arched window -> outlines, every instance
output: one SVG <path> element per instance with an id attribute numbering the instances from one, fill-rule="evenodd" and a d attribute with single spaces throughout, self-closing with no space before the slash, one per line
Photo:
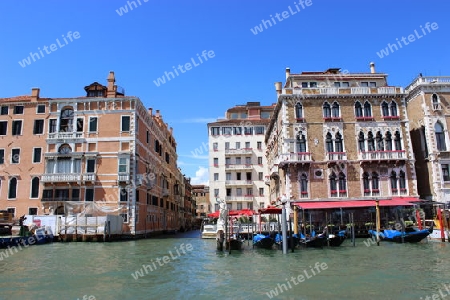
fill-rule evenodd
<path id="1" fill-rule="evenodd" d="M 299 103 L 298 102 L 295 106 L 295 108 L 296 118 L 299 119 L 303 118 L 303 108 L 301 104 Z"/>
<path id="2" fill-rule="evenodd" d="M 372 189 L 375 190 L 379 190 L 379 178 L 378 173 L 374 172 L 372 172 Z"/>
<path id="3" fill-rule="evenodd" d="M 327 133 L 326 138 L 326 146 L 327 152 L 334 152 L 332 137 L 331 133 Z"/>
<path id="4" fill-rule="evenodd" d="M 324 118 L 331 118 L 331 108 L 329 103 L 327 102 L 326 101 L 323 105 L 323 114 Z"/>
<path id="5" fill-rule="evenodd" d="M 397 175 L 395 171 L 392 171 L 390 175 L 391 189 L 394 192 L 396 192 L 398 187 L 397 186 Z"/>
<path id="6" fill-rule="evenodd" d="M 445 139 L 443 127 L 440 122 L 437 122 L 435 125 L 435 134 L 437 146 L 437 149 L 440 151 L 446 151 L 446 148 Z"/>
<path id="7" fill-rule="evenodd" d="M 65 109 L 64 108 L 61 112 L 60 119 L 60 132 L 73 132 L 73 127 L 74 113 L 73 109 L 69 108 Z"/>
<path id="8" fill-rule="evenodd" d="M 365 150 L 365 144 L 364 133 L 362 132 L 360 132 L 358 138 L 359 151 L 364 152 Z"/>
<path id="9" fill-rule="evenodd" d="M 339 177 L 339 190 L 342 191 L 346 191 L 346 177 L 344 173 L 342 172 L 340 172 Z"/>
<path id="10" fill-rule="evenodd" d="M 338 152 L 343 152 L 343 148 L 342 137 L 340 133 L 338 131 L 335 136 L 335 151 Z"/>
<path id="11" fill-rule="evenodd" d="M 307 176 L 306 174 L 302 174 L 300 178 L 300 182 L 301 194 L 307 194 L 308 190 L 307 182 L 308 184 Z"/>
<path id="12" fill-rule="evenodd" d="M 371 111 L 371 106 L 369 102 L 367 100 L 364 104 L 364 116 L 366 117 L 370 117 L 372 116 Z"/>
<path id="13" fill-rule="evenodd" d="M 397 107 L 396 103 L 393 101 L 392 100 L 390 107 L 391 116 L 398 116 Z"/>
<path id="14" fill-rule="evenodd" d="M 385 142 L 385 147 L 386 151 L 392 151 L 392 135 L 389 131 L 386 133 Z"/>
<path id="15" fill-rule="evenodd" d="M 336 174 L 333 172 L 332 172 L 329 177 L 330 185 L 330 189 L 332 194 L 336 194 L 337 193 L 337 189 Z"/>
<path id="16" fill-rule="evenodd" d="M 406 178 L 405 173 L 404 171 L 400 171 L 399 176 L 399 185 L 401 190 L 405 190 L 406 188 Z"/>
<path id="17" fill-rule="evenodd" d="M 432 104 L 434 105 L 439 103 L 439 100 L 437 94 L 434 93 L 432 96 Z"/>
<path id="18" fill-rule="evenodd" d="M 336 118 L 340 117 L 339 104 L 336 102 L 334 102 L 332 106 L 332 117 Z"/>
<path id="19" fill-rule="evenodd" d="M 358 117 L 363 117 L 363 113 L 361 104 L 358 100 L 355 104 L 355 116 Z"/>
<path id="20" fill-rule="evenodd" d="M 17 195 L 17 179 L 14 177 L 9 180 L 8 198 L 9 199 L 15 199 Z"/>
<path id="21" fill-rule="evenodd" d="M 401 141 L 400 132 L 398 131 L 395 132 L 394 140 L 395 146 L 395 150 L 402 150 Z"/>
<path id="22" fill-rule="evenodd" d="M 383 138 L 380 131 L 378 131 L 376 135 L 376 140 L 377 150 L 380 151 L 384 151 L 384 143 Z"/>
<path id="23" fill-rule="evenodd" d="M 39 179 L 38 177 L 34 177 L 31 182 L 31 193 L 30 198 L 38 198 L 39 196 Z"/>
<path id="24" fill-rule="evenodd" d="M 388 103 L 385 101 L 383 101 L 381 105 L 382 109 L 382 115 L 385 116 L 389 116 L 389 110 Z"/>
<path id="25" fill-rule="evenodd" d="M 370 187 L 369 176 L 367 172 L 364 172 L 363 175 L 363 188 L 365 193 L 370 192 Z"/>
<path id="26" fill-rule="evenodd" d="M 296 144 L 297 152 L 302 153 L 307 152 L 306 149 L 306 140 L 305 135 L 302 134 L 302 132 L 299 132 L 298 136 L 297 134 Z"/>
<path id="27" fill-rule="evenodd" d="M 375 144 L 373 136 L 373 134 L 370 130 L 368 134 L 368 140 L 367 138 L 368 144 L 368 151 L 375 151 Z"/>

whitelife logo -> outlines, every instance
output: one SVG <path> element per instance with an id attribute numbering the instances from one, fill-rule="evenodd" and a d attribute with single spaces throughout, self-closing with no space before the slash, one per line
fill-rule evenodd
<path id="1" fill-rule="evenodd" d="M 276 13 L 275 15 L 276 19 L 280 22 L 296 14 L 308 7 L 312 5 L 312 0 L 308 0 L 304 1 L 303 0 L 299 0 L 298 3 L 294 2 L 295 7 L 296 11 L 291 8 L 291 6 L 288 6 L 289 11 L 284 11 L 280 14 L 281 13 Z M 267 29 L 272 26 L 277 24 L 275 19 L 271 14 L 270 16 L 270 20 L 264 20 L 263 18 L 262 23 L 255 27 L 250 29 L 251 32 L 255 35 L 256 35 L 263 32 L 264 28 Z M 301 6 L 301 10 L 300 8 L 299 6 Z"/>
<path id="2" fill-rule="evenodd" d="M 427 35 L 427 32 L 431 34 L 431 28 L 432 30 L 436 30 L 439 28 L 437 23 L 435 22 L 431 23 L 427 22 L 424 29 L 420 24 L 421 31 L 423 35 L 419 35 L 421 34 L 416 30 L 415 29 L 413 34 L 409 34 L 407 38 L 403 36 L 400 40 L 396 37 L 397 45 L 396 43 L 392 44 L 388 43 L 387 47 L 375 53 L 381 58 L 385 58 L 384 57 L 389 55 L 389 54 L 399 50 L 398 46 L 399 47 L 401 48 L 403 47 L 401 42 L 403 42 L 403 45 L 406 46 L 415 41 Z M 405 41 L 408 40 L 409 42 Z"/>
<path id="3" fill-rule="evenodd" d="M 127 5 L 123 5 L 125 6 L 118 8 L 120 9 L 116 9 L 117 14 L 120 16 L 121 16 L 124 14 L 128 13 L 128 8 L 129 6 L 131 12 L 133 10 L 132 3 L 136 9 L 138 6 L 136 3 L 136 1 L 138 2 L 140 6 L 142 5 L 141 1 L 145 3 L 149 1 L 150 0 L 137 0 L 135 1 L 127 1 Z"/>
<path id="4" fill-rule="evenodd" d="M 38 52 L 40 53 L 36 53 L 30 52 L 29 56 L 21 61 L 18 62 L 21 67 L 24 68 L 32 63 L 32 59 L 34 63 L 38 59 L 44 58 L 44 54 L 43 52 L 44 50 L 46 54 L 50 54 L 61 48 L 62 48 L 69 44 L 68 40 L 71 42 L 81 37 L 79 32 L 77 31 L 73 32 L 69 31 L 66 37 L 64 34 L 62 35 L 64 43 L 61 43 L 61 42 L 58 37 L 56 40 L 56 44 L 54 43 L 49 46 L 49 47 L 45 45 L 42 50 L 39 46 L 38 48 Z"/>
<path id="5" fill-rule="evenodd" d="M 178 76 L 180 75 L 177 70 L 177 69 L 182 73 L 186 73 L 186 71 L 188 71 L 192 69 L 192 65 L 196 67 L 202 64 L 203 60 L 197 52 L 197 58 L 200 63 L 196 63 L 195 59 L 191 58 L 192 63 L 188 62 L 183 65 L 179 64 L 177 68 L 174 66 L 172 67 L 176 75 Z M 158 87 L 162 84 L 166 84 L 166 77 L 168 81 L 175 78 L 175 77 L 174 73 L 170 71 L 168 72 L 166 71 L 162 77 L 158 78 L 156 79 L 158 80 L 153 80 L 154 84 Z M 207 61 L 209 56 L 209 58 L 214 58 L 215 54 L 213 50 L 208 51 L 204 50 L 203 51 L 201 55 L 205 61 Z M 183 71 L 183 67 L 185 68 Z"/>

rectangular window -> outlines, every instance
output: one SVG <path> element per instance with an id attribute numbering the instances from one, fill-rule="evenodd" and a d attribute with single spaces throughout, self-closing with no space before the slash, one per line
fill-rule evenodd
<path id="1" fill-rule="evenodd" d="M 334 87 L 338 87 L 337 88 L 341 87 L 341 83 L 339 82 L 334 82 Z"/>
<path id="2" fill-rule="evenodd" d="M 257 126 L 259 127 L 255 127 L 255 134 L 260 135 L 264 134 L 265 130 L 265 127 L 261 126 Z"/>
<path id="3" fill-rule="evenodd" d="M 34 123 L 33 134 L 43 134 L 44 132 L 44 120 L 42 119 L 37 119 L 39 120 L 35 120 Z"/>
<path id="4" fill-rule="evenodd" d="M 242 196 L 242 188 L 237 188 L 236 191 L 236 195 L 238 196 Z"/>
<path id="5" fill-rule="evenodd" d="M 232 127 L 223 127 L 223 135 L 231 135 L 232 133 Z"/>
<path id="6" fill-rule="evenodd" d="M 259 196 L 264 196 L 264 188 L 259 188 Z"/>
<path id="7" fill-rule="evenodd" d="M 15 214 L 16 210 L 15 208 L 7 208 L 7 212 L 12 215 L 13 218 L 15 218 Z"/>
<path id="8" fill-rule="evenodd" d="M 213 143 L 213 151 L 218 151 L 218 143 Z"/>
<path id="9" fill-rule="evenodd" d="M 93 173 L 95 172 L 95 168 L 96 160 L 94 159 L 88 159 L 86 163 L 86 172 L 89 173 Z"/>
<path id="10" fill-rule="evenodd" d="M 247 208 L 251 210 L 253 210 L 253 203 L 251 202 L 247 202 Z"/>
<path id="11" fill-rule="evenodd" d="M 240 142 L 236 142 L 236 149 L 240 149 Z"/>
<path id="12" fill-rule="evenodd" d="M 40 163 L 41 161 L 42 148 L 33 148 L 33 163 Z"/>
<path id="13" fill-rule="evenodd" d="M 369 87 L 376 87 L 376 82 L 369 82 Z"/>
<path id="14" fill-rule="evenodd" d="M 369 83 L 367 82 L 361 82 L 361 87 L 368 87 Z"/>
<path id="15" fill-rule="evenodd" d="M 229 197 L 230 197 L 232 192 L 231 188 L 227 188 L 226 191 L 226 196 Z"/>
<path id="16" fill-rule="evenodd" d="M 262 181 L 263 179 L 263 172 L 259 172 L 258 175 L 258 180 Z"/>
<path id="17" fill-rule="evenodd" d="M 4 164 L 4 157 L 5 151 L 4 149 L 0 149 L 0 164 Z"/>
<path id="18" fill-rule="evenodd" d="M 129 132 L 130 130 L 130 116 L 122 116 L 121 129 L 122 132 Z"/>
<path id="19" fill-rule="evenodd" d="M 443 181 L 450 181 L 449 165 L 447 164 L 443 164 L 442 167 L 442 173 Z"/>
<path id="20" fill-rule="evenodd" d="M 6 135 L 7 133 L 7 128 L 8 122 L 6 121 L 0 121 L 0 135 Z"/>
<path id="21" fill-rule="evenodd" d="M 231 173 L 226 173 L 226 179 L 227 181 L 231 180 Z"/>
<path id="22" fill-rule="evenodd" d="M 36 109 L 36 113 L 39 114 L 41 114 L 45 113 L 45 106 L 44 104 L 40 104 L 38 105 L 37 105 Z"/>
<path id="23" fill-rule="evenodd" d="M 262 142 L 257 142 L 257 149 L 260 150 L 262 149 Z"/>
<path id="24" fill-rule="evenodd" d="M 77 118 L 76 127 L 76 131 L 79 132 L 83 132 L 84 126 L 84 118 Z"/>
<path id="25" fill-rule="evenodd" d="M 311 82 L 309 83 L 310 87 L 311 88 L 316 88 L 317 86 L 317 82 Z"/>
<path id="26" fill-rule="evenodd" d="M 218 127 L 211 127 L 211 135 L 220 135 L 220 128 Z"/>
<path id="27" fill-rule="evenodd" d="M 213 161 L 214 166 L 218 166 L 218 158 L 214 158 Z"/>
<path id="28" fill-rule="evenodd" d="M 22 131 L 22 120 L 13 120 L 12 125 L 12 135 L 21 135 Z"/>
<path id="29" fill-rule="evenodd" d="M 150 140 L 150 135 L 148 129 L 146 132 L 146 141 L 148 145 Z"/>
<path id="30" fill-rule="evenodd" d="M 264 159 L 262 157 L 258 157 L 258 164 L 261 165 L 262 165 L 263 161 L 262 159 Z"/>
<path id="31" fill-rule="evenodd" d="M 22 105 L 16 105 L 18 106 L 14 106 L 14 114 L 23 114 L 24 110 L 24 106 Z"/>
<path id="32" fill-rule="evenodd" d="M 219 197 L 219 189 L 214 189 L 214 197 Z"/>
<path id="33" fill-rule="evenodd" d="M 308 88 L 308 82 L 302 82 L 301 86 L 302 84 L 302 88 Z"/>
<path id="34" fill-rule="evenodd" d="M 126 158 L 119 158 L 119 162 L 118 171 L 120 173 L 124 173 L 128 172 L 128 159 Z"/>
<path id="35" fill-rule="evenodd" d="M 229 150 L 230 148 L 230 143 L 229 142 L 225 142 L 225 150 Z"/>
<path id="36" fill-rule="evenodd" d="M 244 134 L 247 135 L 252 135 L 253 133 L 253 127 L 244 127 Z"/>
<path id="37" fill-rule="evenodd" d="M 57 123 L 57 119 L 49 119 L 49 133 L 55 133 L 56 131 Z"/>
<path id="38" fill-rule="evenodd" d="M 218 181 L 219 179 L 219 174 L 218 173 L 214 173 L 214 181 Z"/>
<path id="39" fill-rule="evenodd" d="M 234 135 L 241 135 L 242 133 L 242 127 L 233 127 Z"/>
<path id="40" fill-rule="evenodd" d="M 43 200 L 51 201 L 54 200 L 53 197 L 53 190 L 47 189 L 48 190 L 43 190 L 43 196 L 42 194 Z"/>
<path id="41" fill-rule="evenodd" d="M 98 117 L 90 117 L 89 120 L 89 132 L 97 132 L 98 122 Z"/>
<path id="42" fill-rule="evenodd" d="M 350 87 L 349 82 L 342 82 L 342 85 L 340 86 L 345 87 L 349 87 L 349 85 Z"/>
<path id="43" fill-rule="evenodd" d="M 238 201 L 237 206 L 237 210 L 242 210 L 242 203 L 239 203 Z"/>
<path id="44" fill-rule="evenodd" d="M 37 210 L 39 209 L 35 208 L 29 208 L 28 214 L 31 215 L 37 215 Z"/>
<path id="45" fill-rule="evenodd" d="M 20 149 L 16 148 L 14 149 L 12 149 L 11 156 L 11 163 L 14 164 L 18 164 L 20 161 Z"/>
<path id="46" fill-rule="evenodd" d="M 71 201 L 79 201 L 80 199 L 80 189 L 72 189 L 72 196 Z"/>
<path id="47" fill-rule="evenodd" d="M 1 115 L 8 115 L 9 109 L 9 107 L 7 106 L 1 106 Z"/>
<path id="48" fill-rule="evenodd" d="M 93 201 L 94 199 L 94 189 L 92 188 L 86 188 L 85 193 L 85 201 Z"/>
<path id="49" fill-rule="evenodd" d="M 246 193 L 247 196 L 252 196 L 253 194 L 253 189 L 251 188 L 247 188 Z"/>
<path id="50" fill-rule="evenodd" d="M 170 157 L 169 153 L 165 152 L 165 159 L 166 163 L 168 163 L 169 165 L 170 161 Z"/>

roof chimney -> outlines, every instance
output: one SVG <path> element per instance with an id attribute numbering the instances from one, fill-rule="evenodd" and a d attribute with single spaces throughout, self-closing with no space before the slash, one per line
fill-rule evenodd
<path id="1" fill-rule="evenodd" d="M 275 88 L 278 96 L 279 95 L 282 93 L 282 82 L 275 82 Z"/>
<path id="2" fill-rule="evenodd" d="M 155 115 L 158 119 L 160 116 L 160 110 L 156 110 L 156 113 Z"/>
<path id="3" fill-rule="evenodd" d="M 148 113 L 149 111 L 150 116 L 152 116 L 153 109 L 152 108 L 148 108 Z"/>
<path id="4" fill-rule="evenodd" d="M 115 76 L 113 71 L 110 71 L 107 80 L 108 83 L 107 88 L 107 97 L 110 98 L 115 98 L 116 96 L 116 88 L 114 84 L 115 84 Z"/>
<path id="5" fill-rule="evenodd" d="M 370 69 L 371 73 L 376 73 L 375 68 L 375 64 L 376 63 L 372 62 L 370 64 Z"/>
<path id="6" fill-rule="evenodd" d="M 285 73 L 286 71 L 286 81 L 290 75 L 290 69 L 291 68 L 287 67 Z"/>
<path id="7" fill-rule="evenodd" d="M 31 102 L 37 102 L 37 101 L 39 98 L 40 89 L 38 88 L 32 88 L 31 98 Z"/>

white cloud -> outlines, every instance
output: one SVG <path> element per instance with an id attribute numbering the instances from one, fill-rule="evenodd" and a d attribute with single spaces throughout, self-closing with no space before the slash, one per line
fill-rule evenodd
<path id="1" fill-rule="evenodd" d="M 192 177 L 191 180 L 191 184 L 197 184 L 195 185 L 202 184 L 209 185 L 209 175 L 208 168 L 207 168 L 200 166 L 199 166 L 197 171 L 195 173 L 195 177 Z"/>

